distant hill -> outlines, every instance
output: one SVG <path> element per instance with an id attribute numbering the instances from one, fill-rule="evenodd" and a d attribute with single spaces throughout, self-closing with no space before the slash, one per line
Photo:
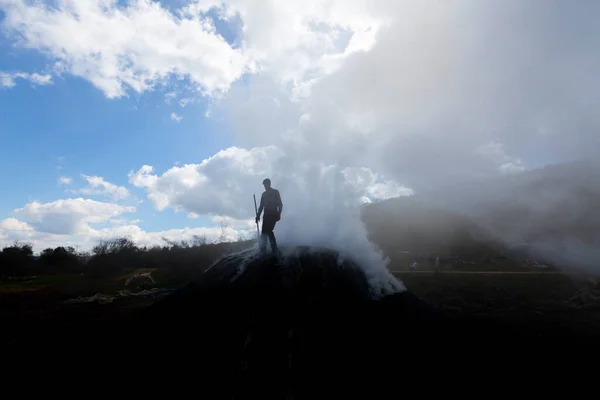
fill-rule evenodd
<path id="1" fill-rule="evenodd" d="M 414 258 L 422 260 L 431 256 L 438 256 L 445 260 L 455 257 L 465 260 L 474 261 L 480 261 L 490 258 L 505 258 L 508 252 L 506 246 L 494 239 L 492 235 L 465 216 L 437 208 L 415 197 L 402 197 L 368 205 L 363 210 L 363 220 L 370 234 L 370 240 L 379 246 L 383 252 L 394 261 L 408 263 Z"/>
<path id="2" fill-rule="evenodd" d="M 493 252 L 505 253 L 506 249 L 518 245 L 543 260 L 563 267 L 594 268 L 600 267 L 600 184 L 600 163 L 594 159 L 566 164 L 555 165 L 519 174 L 445 188 L 407 198 L 394 199 L 366 207 L 364 211 L 364 219 L 374 241 L 384 249 L 393 249 L 402 247 L 428 250 L 434 248 L 444 252 L 463 254 Z"/>
<path id="3" fill-rule="evenodd" d="M 600 183 L 600 162 L 593 159 L 566 164 L 549 166 L 473 187 L 468 191 L 459 189 L 445 194 L 444 204 L 436 203 L 446 208 L 456 210 L 461 209 L 479 224 L 507 243 L 525 243 L 541 257 L 564 267 L 572 267 L 597 269 L 600 265 Z"/>

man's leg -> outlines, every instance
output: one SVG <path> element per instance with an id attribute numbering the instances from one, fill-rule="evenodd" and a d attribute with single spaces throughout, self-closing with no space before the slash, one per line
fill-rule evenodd
<path id="1" fill-rule="evenodd" d="M 262 232 L 260 236 L 259 245 L 260 251 L 261 253 L 265 253 L 266 251 L 266 245 L 267 237 L 267 233 L 263 232 Z"/>
<path id="2" fill-rule="evenodd" d="M 268 235 L 270 243 L 271 248 L 273 253 L 277 253 L 278 248 L 277 247 L 276 239 L 273 231 L 271 231 Z"/>
<path id="3" fill-rule="evenodd" d="M 260 249 L 262 254 L 266 253 L 267 237 L 269 237 L 273 230 L 274 224 L 272 219 L 269 215 L 265 215 L 263 218 L 262 228 L 261 232 L 260 243 Z"/>
<path id="4" fill-rule="evenodd" d="M 276 221 L 273 217 L 269 215 L 265 215 L 263 219 L 262 231 L 264 238 L 264 251 L 266 251 L 266 241 L 267 235 L 270 242 L 271 248 L 274 252 L 276 249 L 276 244 L 274 235 L 273 230 L 275 226 Z"/>

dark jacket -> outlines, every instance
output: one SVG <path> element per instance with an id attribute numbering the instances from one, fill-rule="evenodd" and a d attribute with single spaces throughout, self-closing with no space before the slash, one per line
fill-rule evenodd
<path id="1" fill-rule="evenodd" d="M 258 211 L 259 217 L 264 209 L 265 217 L 274 217 L 281 213 L 283 206 L 280 194 L 278 190 L 272 188 L 267 190 L 262 194 Z"/>

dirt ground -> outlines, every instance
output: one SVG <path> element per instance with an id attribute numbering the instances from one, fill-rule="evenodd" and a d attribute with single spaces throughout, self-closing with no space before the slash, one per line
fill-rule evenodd
<path id="1" fill-rule="evenodd" d="M 576 330 L 588 333 L 600 333 L 600 306 L 578 303 L 571 298 L 586 285 L 588 277 L 549 272 L 529 273 L 483 273 L 477 272 L 443 273 L 402 271 L 393 273 L 405 283 L 410 292 L 434 307 L 450 315 L 482 317 L 486 319 L 516 321 L 533 319 L 545 326 L 554 326 L 558 329 Z M 67 323 L 77 325 L 92 321 L 117 320 L 126 318 L 131 312 L 158 302 L 163 296 L 118 297 L 117 292 L 124 289 L 123 282 L 125 277 L 131 276 L 132 272 L 114 278 L 97 281 L 91 281 L 80 276 L 63 276 L 39 277 L 33 282 L 0 284 L 0 323 L 4 328 L 0 334 L 3 348 L 30 335 L 23 333 L 43 334 L 43 330 L 57 324 Z M 93 301 L 86 303 L 69 304 L 64 301 L 80 297 L 92 296 L 97 293 L 113 297 L 112 301 L 104 303 Z M 156 281 L 155 287 L 161 287 L 160 276 Z"/>
<path id="2" fill-rule="evenodd" d="M 105 280 L 89 280 L 83 276 L 39 277 L 34 281 L 3 284 L 0 288 L 0 353 L 28 361 L 68 359 L 71 365 L 95 365 L 105 373 L 106 366 L 110 366 L 110 376 L 126 376 L 131 380 L 135 371 L 161 377 L 158 381 L 199 386 L 209 394 L 219 390 L 223 398 L 313 398 L 325 388 L 334 392 L 329 398 L 351 397 L 358 387 L 387 394 L 387 385 L 372 386 L 388 370 L 401 377 L 405 390 L 421 390 L 424 386 L 416 378 L 425 374 L 431 384 L 431 374 L 443 370 L 443 377 L 479 379 L 479 375 L 499 376 L 509 370 L 512 375 L 534 374 L 547 364 L 545 358 L 576 357 L 578 362 L 589 357 L 589 347 L 597 346 L 600 329 L 600 310 L 594 306 L 577 303 L 571 299 L 587 282 L 586 277 L 551 273 L 531 274 L 465 273 L 396 273 L 411 293 L 391 296 L 376 302 L 361 301 L 354 277 L 339 273 L 334 259 L 326 270 L 320 267 L 324 259 L 309 260 L 304 265 L 301 259 L 291 275 L 269 260 L 247 268 L 232 286 L 230 278 L 239 274 L 234 261 L 232 267 L 217 269 L 202 282 L 186 286 L 172 296 L 117 296 L 130 272 Z M 97 294 L 96 301 L 75 303 L 64 301 Z M 161 289 L 170 278 L 156 275 L 154 284 Z M 285 394 L 278 397 L 261 396 L 267 388 L 270 393 Z M 528 363 L 514 362 L 526 354 Z M 378 376 L 375 380 L 365 379 L 368 374 Z M 369 398 L 383 397 L 372 393 Z M 120 375 L 114 370 L 123 367 Z"/>

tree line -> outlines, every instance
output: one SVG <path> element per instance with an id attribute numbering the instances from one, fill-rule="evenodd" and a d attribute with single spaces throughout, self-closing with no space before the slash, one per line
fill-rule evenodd
<path id="1" fill-rule="evenodd" d="M 0 278 L 52 274 L 83 274 L 100 277 L 113 275 L 126 268 L 154 268 L 158 269 L 167 268 L 175 272 L 186 273 L 204 269 L 223 255 L 246 248 L 252 245 L 251 241 L 208 243 L 204 237 L 195 236 L 191 241 L 174 241 L 163 238 L 165 244 L 161 246 L 143 247 L 137 246 L 130 238 L 125 237 L 102 240 L 89 251 L 85 252 L 78 251 L 74 248 L 61 246 L 43 250 L 39 255 L 35 255 L 31 243 L 15 243 L 5 247 L 0 252 Z"/>

